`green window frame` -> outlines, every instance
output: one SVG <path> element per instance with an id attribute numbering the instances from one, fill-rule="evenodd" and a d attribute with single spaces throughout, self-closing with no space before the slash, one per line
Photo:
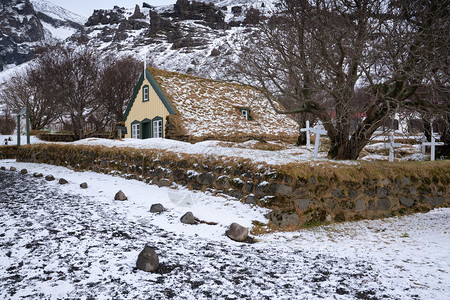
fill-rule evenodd
<path id="1" fill-rule="evenodd" d="M 141 134 L 140 130 L 141 124 L 139 121 L 133 121 L 131 124 L 131 138 L 141 139 Z"/>
<path id="2" fill-rule="evenodd" d="M 163 118 L 158 116 L 152 119 L 152 137 L 155 138 L 164 138 L 164 125 Z"/>
<path id="3" fill-rule="evenodd" d="M 144 85 L 142 91 L 143 102 L 149 101 L 149 85 Z"/>

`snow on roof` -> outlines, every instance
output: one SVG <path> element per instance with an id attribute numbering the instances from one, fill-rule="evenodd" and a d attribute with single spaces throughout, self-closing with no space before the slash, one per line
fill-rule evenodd
<path id="1" fill-rule="evenodd" d="M 175 108 L 187 135 L 198 137 L 214 137 L 218 138 L 225 137 L 248 136 L 259 136 L 264 138 L 275 139 L 295 138 L 298 134 L 298 124 L 288 116 L 278 114 L 273 110 L 268 101 L 259 96 L 258 92 L 250 87 L 228 82 L 218 81 L 172 72 L 149 68 L 150 72 L 169 100 Z M 244 108 L 250 109 L 250 120 L 246 120 L 239 109 Z"/>

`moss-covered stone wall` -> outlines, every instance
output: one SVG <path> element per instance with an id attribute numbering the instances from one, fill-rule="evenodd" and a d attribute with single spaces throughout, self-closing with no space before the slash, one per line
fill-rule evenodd
<path id="1" fill-rule="evenodd" d="M 232 196 L 249 205 L 259 205 L 271 209 L 269 226 L 273 228 L 296 228 L 306 225 L 313 225 L 328 222 L 367 219 L 427 211 L 435 207 L 450 207 L 450 161 L 389 163 L 385 162 L 364 162 L 351 164 L 335 163 L 316 163 L 292 164 L 280 166 L 256 166 L 249 161 L 225 160 L 203 155 L 183 155 L 160 150 L 150 150 L 48 144 L 27 145 L 19 149 L 12 146 L 0 147 L 0 159 L 15 158 L 19 161 L 42 163 L 64 166 L 78 171 L 87 170 L 120 176 L 162 186 L 169 186 L 175 183 L 185 186 L 193 190 L 207 190 L 218 195 L 223 194 Z"/>

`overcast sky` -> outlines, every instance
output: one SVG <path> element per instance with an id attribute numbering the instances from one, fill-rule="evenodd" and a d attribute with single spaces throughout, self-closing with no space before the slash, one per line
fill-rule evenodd
<path id="1" fill-rule="evenodd" d="M 155 6 L 159 6 L 171 4 L 175 4 L 176 0 L 46 0 L 48 1 L 69 10 L 74 13 L 78 14 L 82 16 L 88 17 L 92 15 L 94 9 L 111 9 L 116 5 L 121 7 L 130 8 L 134 8 L 137 3 L 141 8 L 143 1 L 151 5 Z"/>

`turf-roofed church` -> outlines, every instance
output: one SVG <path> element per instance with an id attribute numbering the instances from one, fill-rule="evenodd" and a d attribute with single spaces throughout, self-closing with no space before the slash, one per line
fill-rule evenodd
<path id="1" fill-rule="evenodd" d="M 197 77 L 184 74 L 147 67 L 141 76 L 126 110 L 124 117 L 125 125 L 127 129 L 126 137 L 143 139 L 155 137 L 175 139 L 195 142 L 210 139 L 229 141 L 244 141 L 254 138 L 262 138 L 266 140 L 295 140 L 298 133 L 298 124 L 288 116 L 276 114 L 270 104 L 253 89 L 247 86 Z"/>

